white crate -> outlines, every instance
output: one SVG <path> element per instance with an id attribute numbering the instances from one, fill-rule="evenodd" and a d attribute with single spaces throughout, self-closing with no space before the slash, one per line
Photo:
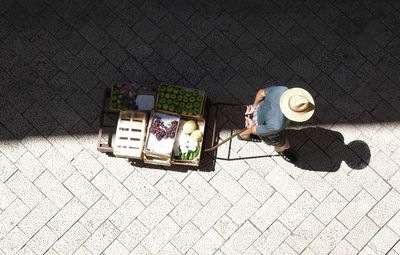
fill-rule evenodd
<path id="1" fill-rule="evenodd" d="M 142 159 L 142 155 L 144 142 L 145 138 L 147 121 L 147 117 L 146 113 L 135 111 L 121 111 L 118 122 L 114 145 L 114 155 L 118 157 L 133 158 L 138 159 Z"/>

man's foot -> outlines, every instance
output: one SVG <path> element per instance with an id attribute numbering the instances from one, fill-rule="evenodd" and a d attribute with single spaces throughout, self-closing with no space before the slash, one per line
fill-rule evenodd
<path id="1" fill-rule="evenodd" d="M 292 150 L 288 149 L 287 150 L 283 150 L 285 151 L 279 153 L 280 156 L 282 156 L 282 158 L 286 161 L 290 163 L 295 163 L 298 159 L 298 157 Z"/>
<path id="2" fill-rule="evenodd" d="M 257 136 L 252 134 L 247 138 L 243 138 L 239 135 L 238 134 L 237 138 L 242 141 L 255 142 L 261 142 L 261 139 Z"/>

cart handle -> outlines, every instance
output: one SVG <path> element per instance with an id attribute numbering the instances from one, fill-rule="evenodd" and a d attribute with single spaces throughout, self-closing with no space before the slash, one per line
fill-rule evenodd
<path id="1" fill-rule="evenodd" d="M 218 108 L 220 105 L 227 106 L 238 106 L 245 107 L 247 106 L 242 104 L 224 103 L 214 103 L 209 106 L 209 110 L 211 107 L 215 107 L 214 121 L 213 125 L 212 142 L 211 147 L 204 150 L 205 152 L 212 151 L 216 150 L 218 147 L 235 137 L 241 133 L 247 130 L 247 128 L 243 128 L 243 129 L 234 133 L 229 137 L 223 140 L 219 143 L 216 142 L 216 134 L 217 124 Z"/>

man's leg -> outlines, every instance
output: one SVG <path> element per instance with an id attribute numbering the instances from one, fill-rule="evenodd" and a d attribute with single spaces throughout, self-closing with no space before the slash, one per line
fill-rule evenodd
<path id="1" fill-rule="evenodd" d="M 286 149 L 287 151 L 290 147 L 289 141 L 286 138 L 286 142 L 281 146 L 275 146 L 275 150 L 277 153 L 281 153 L 285 151 Z"/>
<path id="2" fill-rule="evenodd" d="M 280 133 L 272 135 L 268 137 L 269 141 L 269 142 L 266 143 L 272 145 L 275 147 L 275 151 L 280 155 L 281 155 L 283 159 L 291 163 L 294 163 L 298 158 L 296 154 L 290 150 L 290 145 L 288 140 L 283 133 L 284 132 L 280 132 Z"/>

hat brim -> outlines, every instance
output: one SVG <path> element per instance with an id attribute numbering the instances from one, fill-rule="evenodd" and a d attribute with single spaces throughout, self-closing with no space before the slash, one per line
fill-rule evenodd
<path id="1" fill-rule="evenodd" d="M 286 91 L 281 95 L 280 102 L 280 108 L 283 114 L 290 120 L 297 122 L 304 122 L 311 118 L 314 113 L 315 109 L 315 105 L 314 100 L 312 96 L 309 92 L 304 89 L 300 88 L 291 88 Z M 292 96 L 296 96 L 294 95 L 299 95 L 305 97 L 308 101 L 314 105 L 314 107 L 312 110 L 305 112 L 296 112 L 292 110 L 289 106 L 289 100 Z"/>

